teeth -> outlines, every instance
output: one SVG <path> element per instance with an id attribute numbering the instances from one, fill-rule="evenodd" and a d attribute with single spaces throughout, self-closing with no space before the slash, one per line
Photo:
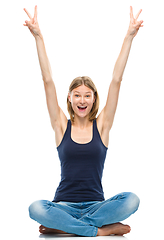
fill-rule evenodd
<path id="1" fill-rule="evenodd" d="M 86 108 L 86 106 L 82 107 L 84 106 L 77 106 L 81 108 Z"/>

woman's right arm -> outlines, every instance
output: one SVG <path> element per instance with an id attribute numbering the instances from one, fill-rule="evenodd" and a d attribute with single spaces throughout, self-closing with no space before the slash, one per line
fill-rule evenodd
<path id="1" fill-rule="evenodd" d="M 38 22 L 37 19 L 37 6 L 35 6 L 34 18 L 32 18 L 29 12 L 24 8 L 24 10 L 27 14 L 30 19 L 30 21 L 25 21 L 24 27 L 25 26 L 27 26 L 34 37 L 35 38 L 38 56 L 41 69 L 42 76 L 44 83 L 47 105 L 50 117 L 52 127 L 53 127 L 54 131 L 56 126 L 57 125 L 63 121 L 66 121 L 67 119 L 65 115 L 59 106 L 58 103 L 57 97 L 56 90 L 52 77 L 51 69 L 49 61 L 47 56 L 43 37 L 39 28 Z"/>
<path id="2" fill-rule="evenodd" d="M 40 33 L 39 35 L 35 37 L 37 50 L 38 56 L 42 74 L 46 96 L 46 100 L 51 122 L 52 127 L 54 128 L 54 124 L 59 121 L 60 112 L 60 108 L 58 104 L 57 95 L 55 85 L 52 78 L 51 68 L 49 62 L 46 52 L 43 37 Z"/>

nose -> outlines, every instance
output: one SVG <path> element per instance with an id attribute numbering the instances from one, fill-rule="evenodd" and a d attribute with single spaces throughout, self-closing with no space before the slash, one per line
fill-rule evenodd
<path id="1" fill-rule="evenodd" d="M 82 105 L 85 101 L 84 97 L 82 96 L 80 99 L 80 103 L 82 103 Z"/>

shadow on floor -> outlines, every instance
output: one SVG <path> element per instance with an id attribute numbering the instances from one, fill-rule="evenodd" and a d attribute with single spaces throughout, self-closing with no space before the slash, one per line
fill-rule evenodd
<path id="1" fill-rule="evenodd" d="M 46 239 L 46 240 L 51 239 L 61 238 L 59 239 L 62 240 L 66 238 L 68 240 L 68 238 L 72 239 L 73 240 L 80 240 L 81 238 L 85 238 L 85 240 L 86 240 L 86 237 L 74 235 L 75 234 L 40 234 L 39 238 Z M 109 238 L 109 240 L 127 240 L 129 239 L 123 236 L 100 236 L 98 237 L 99 239 L 102 238 L 104 240 L 104 238 Z M 93 237 L 87 237 L 87 239 L 90 238 L 93 240 Z"/>

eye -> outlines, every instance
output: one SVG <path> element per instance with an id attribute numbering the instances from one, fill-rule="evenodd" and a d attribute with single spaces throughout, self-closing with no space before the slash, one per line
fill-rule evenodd
<path id="1" fill-rule="evenodd" d="M 91 96 L 90 95 L 86 95 L 87 98 Z"/>
<path id="2" fill-rule="evenodd" d="M 75 95 L 77 97 L 80 95 Z"/>

